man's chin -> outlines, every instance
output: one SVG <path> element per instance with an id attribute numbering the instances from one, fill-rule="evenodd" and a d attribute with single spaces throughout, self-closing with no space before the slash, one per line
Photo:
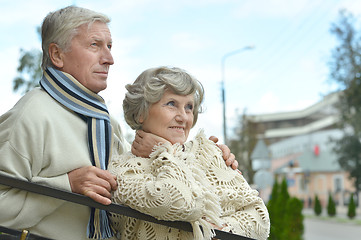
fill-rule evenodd
<path id="1" fill-rule="evenodd" d="M 92 90 L 91 88 L 90 90 L 97 94 L 102 91 L 106 89 L 107 88 L 107 84 L 106 83 L 104 84 L 96 87 Z"/>

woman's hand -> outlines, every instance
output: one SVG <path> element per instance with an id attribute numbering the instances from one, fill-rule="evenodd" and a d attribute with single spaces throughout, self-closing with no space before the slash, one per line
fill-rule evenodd
<path id="1" fill-rule="evenodd" d="M 164 143 L 168 142 L 167 140 L 151 133 L 148 133 L 141 130 L 137 130 L 136 133 L 135 138 L 132 144 L 131 150 L 133 154 L 139 157 L 149 157 L 152 151 L 154 146 L 158 145 L 160 143 Z"/>
<path id="2" fill-rule="evenodd" d="M 236 170 L 238 167 L 238 162 L 235 158 L 235 155 L 232 153 L 231 152 L 228 146 L 224 144 L 216 144 L 221 150 L 223 153 L 223 159 L 224 159 L 227 166 L 231 166 L 232 169 Z M 211 136 L 209 139 L 214 142 L 216 143 L 218 142 L 218 138 L 214 136 Z"/>

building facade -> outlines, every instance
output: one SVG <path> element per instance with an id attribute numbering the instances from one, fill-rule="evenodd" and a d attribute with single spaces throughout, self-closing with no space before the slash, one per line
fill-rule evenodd
<path id="1" fill-rule="evenodd" d="M 339 208 L 344 208 L 348 203 L 351 194 L 356 193 L 353 185 L 353 180 L 349 178 L 349 174 L 343 170 L 338 163 L 337 157 L 333 151 L 333 144 L 332 139 L 338 139 L 342 136 L 342 132 L 335 127 L 340 118 L 336 106 L 338 102 L 340 93 L 336 92 L 326 96 L 319 102 L 305 109 L 298 111 L 256 115 L 248 116 L 247 119 L 249 125 L 256 129 L 258 139 L 266 144 L 269 155 L 269 168 L 261 171 L 268 171 L 273 177 L 279 181 L 286 176 L 290 194 L 297 197 L 303 201 L 305 207 L 312 207 L 316 194 L 320 200 L 323 207 L 326 207 L 330 193 Z M 267 201 L 271 190 L 269 187 L 260 189 L 262 197 Z M 257 158 L 251 160 L 256 162 L 256 166 L 259 164 Z"/>

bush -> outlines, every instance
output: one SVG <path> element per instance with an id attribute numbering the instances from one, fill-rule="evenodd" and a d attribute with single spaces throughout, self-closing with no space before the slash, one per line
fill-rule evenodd
<path id="1" fill-rule="evenodd" d="M 314 207 L 314 211 L 316 216 L 320 216 L 322 212 L 322 208 L 321 204 L 317 195 L 315 196 Z"/>
<path id="2" fill-rule="evenodd" d="M 269 238 L 270 240 L 274 240 L 278 238 L 275 236 L 276 228 L 275 230 L 275 225 L 273 220 L 276 219 L 277 214 L 276 209 L 276 202 L 278 198 L 279 192 L 279 185 L 277 179 L 275 179 L 273 186 L 271 195 L 269 200 L 267 204 L 267 208 L 268 210 L 271 223 L 270 234 Z"/>
<path id="3" fill-rule="evenodd" d="M 353 198 L 353 194 L 350 195 L 350 200 L 349 202 L 347 216 L 351 219 L 353 219 L 356 215 L 356 206 Z"/>
<path id="4" fill-rule="evenodd" d="M 280 239 L 285 240 L 300 240 L 304 239 L 302 237 L 304 232 L 304 228 L 303 221 L 304 218 L 302 214 L 303 205 L 302 201 L 297 198 L 293 197 L 287 201 L 286 210 L 287 215 L 286 213 L 284 220 L 284 228 Z"/>
<path id="5" fill-rule="evenodd" d="M 335 203 L 333 199 L 331 194 L 329 194 L 328 202 L 327 207 L 327 212 L 330 217 L 332 217 L 336 215 L 336 208 Z"/>
<path id="6" fill-rule="evenodd" d="M 281 239 L 281 235 L 284 230 L 285 226 L 284 225 L 285 217 L 287 213 L 285 210 L 285 208 L 290 197 L 288 191 L 287 181 L 284 177 L 281 183 L 282 184 L 275 183 L 274 188 L 277 187 L 277 191 L 272 189 L 272 202 L 269 205 L 271 210 L 270 215 L 271 227 L 269 240 L 276 240 Z M 277 196 L 275 199 L 273 196 Z"/>

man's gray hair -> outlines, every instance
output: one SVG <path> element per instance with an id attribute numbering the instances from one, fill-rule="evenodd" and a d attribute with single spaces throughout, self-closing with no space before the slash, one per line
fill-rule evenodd
<path id="1" fill-rule="evenodd" d="M 44 71 L 48 67 L 53 67 L 53 65 L 49 55 L 49 45 L 52 43 L 56 43 L 61 49 L 65 51 L 69 50 L 73 37 L 77 35 L 77 30 L 81 25 L 86 24 L 91 24 L 96 21 L 99 21 L 107 24 L 110 22 L 110 18 L 103 14 L 95 12 L 91 10 L 84 8 L 73 6 L 69 6 L 50 13 L 44 18 L 41 29 L 42 46 L 42 50 L 43 54 L 41 67 Z"/>

